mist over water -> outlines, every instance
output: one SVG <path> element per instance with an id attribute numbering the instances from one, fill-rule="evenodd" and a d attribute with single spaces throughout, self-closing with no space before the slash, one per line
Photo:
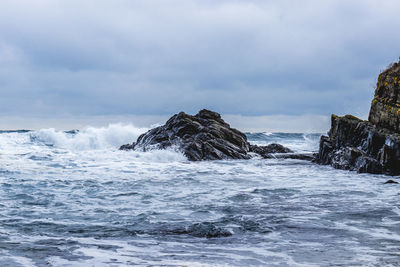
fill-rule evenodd
<path id="1" fill-rule="evenodd" d="M 102 128 L 89 127 L 81 131 L 62 132 L 54 130 L 0 132 L 0 266 L 125 266 L 129 265 L 198 266 L 344 266 L 352 265 L 381 266 L 400 266 L 400 195 L 398 186 L 382 184 L 390 177 L 342 171 L 300 160 L 263 159 L 190 162 L 180 153 L 173 150 L 142 152 L 117 150 L 120 145 L 132 142 L 147 129 L 140 129 L 130 125 L 115 124 Z M 317 152 L 320 134 L 248 133 L 249 142 L 258 144 L 280 143 L 297 152 Z"/>

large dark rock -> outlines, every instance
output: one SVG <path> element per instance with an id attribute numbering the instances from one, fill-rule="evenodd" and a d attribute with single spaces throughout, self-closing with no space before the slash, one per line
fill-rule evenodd
<path id="1" fill-rule="evenodd" d="M 319 152 L 315 160 L 319 163 L 324 164 L 329 164 L 336 168 L 343 169 L 353 170 L 370 173 L 396 175 L 400 174 L 400 87 L 400 63 L 394 63 L 386 70 L 380 74 L 378 80 L 374 98 L 372 101 L 369 117 L 369 121 L 364 121 L 350 115 L 339 117 L 332 114 L 331 128 L 327 136 L 321 136 Z"/>
<path id="2" fill-rule="evenodd" d="M 340 117 L 332 115 L 331 129 L 327 136 L 321 137 L 319 152 L 316 161 L 322 164 L 329 164 L 336 168 L 342 169 L 353 170 L 364 173 L 365 172 L 370 173 L 396 175 L 400 174 L 400 135 L 392 131 L 378 127 L 367 121 L 364 121 L 350 115 Z"/>
<path id="3" fill-rule="evenodd" d="M 144 151 L 155 149 L 164 149 L 173 147 L 183 152 L 189 160 L 194 161 L 204 160 L 237 159 L 247 159 L 251 158 L 250 151 L 259 154 L 265 158 L 272 153 L 282 153 L 293 152 L 288 149 L 278 144 L 272 144 L 268 146 L 260 146 L 250 145 L 245 134 L 233 128 L 223 120 L 219 114 L 215 112 L 204 109 L 194 116 L 181 112 L 173 116 L 167 121 L 165 125 L 155 128 L 141 135 L 135 143 L 121 146 L 120 150 L 127 150 L 131 149 L 135 150 Z"/>

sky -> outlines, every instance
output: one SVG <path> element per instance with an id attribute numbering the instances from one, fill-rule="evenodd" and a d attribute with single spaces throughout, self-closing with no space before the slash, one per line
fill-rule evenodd
<path id="1" fill-rule="evenodd" d="M 304 0 L 300 1 L 238 0 L 108 0 L 34 0 L 1 0 L 0 8 L 0 129 L 46 127 L 73 128 L 88 124 L 100 125 L 110 122 L 132 122 L 143 126 L 160 122 L 182 110 L 192 115 L 204 107 L 221 113 L 235 127 L 246 130 L 297 131 L 322 131 L 328 128 L 330 114 L 352 114 L 366 119 L 378 74 L 400 57 L 400 0 Z"/>

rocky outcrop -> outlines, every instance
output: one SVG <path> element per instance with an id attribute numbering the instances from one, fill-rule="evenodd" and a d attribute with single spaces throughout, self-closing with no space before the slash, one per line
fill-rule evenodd
<path id="1" fill-rule="evenodd" d="M 370 122 L 378 127 L 389 129 L 396 132 L 400 131 L 400 63 L 395 63 L 386 70 L 379 75 L 376 89 L 374 97 L 372 101 L 369 117 Z"/>
<path id="2" fill-rule="evenodd" d="M 230 159 L 247 159 L 251 158 L 251 152 L 259 154 L 263 157 L 266 158 L 273 153 L 285 153 L 293 151 L 278 144 L 273 144 L 266 146 L 260 146 L 250 145 L 245 134 L 233 128 L 223 120 L 219 114 L 215 112 L 204 109 L 194 116 L 181 112 L 173 116 L 167 121 L 165 125 L 152 129 L 140 136 L 135 143 L 121 146 L 120 150 L 134 150 L 145 151 L 155 149 L 164 149 L 173 147 L 184 153 L 188 159 L 192 161 Z"/>
<path id="3" fill-rule="evenodd" d="M 271 153 L 293 153 L 293 151 L 279 144 L 269 144 L 271 145 L 264 146 L 250 145 L 249 147 L 249 151 L 252 152 L 256 153 L 264 157 L 269 157 Z"/>
<path id="4" fill-rule="evenodd" d="M 136 144 L 135 142 L 131 144 L 126 144 L 121 146 L 119 149 L 122 150 L 133 150 Z"/>
<path id="5" fill-rule="evenodd" d="M 332 115 L 331 129 L 327 136 L 321 136 L 319 153 L 316 161 L 322 164 L 329 164 L 336 168 L 342 169 L 353 170 L 360 172 L 395 175 L 400 174 L 400 137 L 398 134 L 383 128 L 380 128 L 367 121 L 364 121 L 350 115 L 340 117 Z"/>
<path id="6" fill-rule="evenodd" d="M 316 158 L 317 162 L 323 164 L 329 164 L 336 168 L 370 173 L 381 174 L 396 175 L 400 174 L 400 140 L 399 127 L 400 109 L 397 108 L 399 104 L 399 85 L 397 81 L 400 79 L 400 65 L 396 63 L 379 75 L 375 96 L 372 102 L 369 118 L 369 121 L 364 121 L 350 115 L 340 117 L 332 114 L 331 124 L 331 128 L 327 136 L 321 136 L 319 152 Z"/>
<path id="7" fill-rule="evenodd" d="M 133 147 L 134 150 L 138 150 L 145 151 L 155 149 L 165 149 L 170 147 L 174 147 L 182 151 L 188 159 L 194 161 L 205 160 L 228 159 L 249 159 L 250 157 L 247 152 L 249 151 L 249 144 L 245 135 L 239 131 L 230 127 L 230 125 L 223 121 L 220 114 L 204 109 L 194 116 L 181 112 L 173 116 L 167 121 L 165 125 L 152 129 L 139 137 Z M 125 148 L 128 146 L 124 146 L 120 148 Z"/>

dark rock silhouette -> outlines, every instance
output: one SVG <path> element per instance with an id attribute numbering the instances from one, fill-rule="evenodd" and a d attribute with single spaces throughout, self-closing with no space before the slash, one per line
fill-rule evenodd
<path id="1" fill-rule="evenodd" d="M 247 154 L 249 147 L 246 136 L 239 131 L 230 127 L 230 125 L 224 122 L 218 113 L 203 109 L 195 117 L 182 112 L 173 116 L 167 121 L 165 125 L 155 128 L 140 136 L 134 146 L 134 150 L 140 150 L 144 151 L 154 149 L 163 149 L 174 146 L 183 152 L 189 160 L 195 161 L 202 160 L 231 159 L 247 159 L 251 157 Z"/>
<path id="2" fill-rule="evenodd" d="M 313 161 L 316 157 L 319 154 L 315 153 L 283 153 L 281 154 L 270 154 L 269 157 L 265 157 L 263 158 L 268 158 L 285 159 L 295 159 L 300 160 Z"/>
<path id="3" fill-rule="evenodd" d="M 262 157 L 266 159 L 274 158 L 277 159 L 295 159 L 312 161 L 316 156 L 318 154 L 312 153 L 295 153 L 291 150 L 279 144 L 274 143 L 266 146 L 264 146 L 250 145 L 249 152 L 252 152 L 258 154 Z"/>
<path id="4" fill-rule="evenodd" d="M 130 150 L 134 149 L 136 143 L 135 142 L 131 144 L 126 144 L 121 146 L 120 149 L 121 150 Z"/>
<path id="5" fill-rule="evenodd" d="M 396 175 L 400 174 L 400 136 L 399 132 L 400 118 L 400 108 L 399 104 L 400 92 L 400 67 L 399 63 L 395 63 L 382 73 L 379 76 L 374 98 L 371 105 L 369 121 L 364 121 L 350 115 L 340 117 L 332 114 L 331 123 L 331 128 L 327 136 L 322 136 L 320 142 L 320 147 L 319 152 L 316 158 L 317 162 L 323 164 L 329 164 L 336 168 L 370 173 Z"/>
<path id="6" fill-rule="evenodd" d="M 181 112 L 173 116 L 163 125 L 150 130 L 140 136 L 135 143 L 121 146 L 120 150 L 134 150 L 145 151 L 155 149 L 164 149 L 174 147 L 183 152 L 186 157 L 191 161 L 210 160 L 233 159 L 247 159 L 251 158 L 250 152 L 259 154 L 265 158 L 272 157 L 270 153 L 285 153 L 292 152 L 291 150 L 278 144 L 273 144 L 266 146 L 260 146 L 250 145 L 245 134 L 233 128 L 223 120 L 219 113 L 204 109 L 194 116 Z M 297 155 L 292 155 L 292 158 L 302 158 Z"/>

